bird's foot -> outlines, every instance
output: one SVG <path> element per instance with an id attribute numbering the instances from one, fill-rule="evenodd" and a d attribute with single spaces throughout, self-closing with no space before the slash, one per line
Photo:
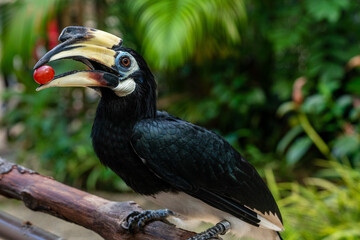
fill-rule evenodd
<path id="1" fill-rule="evenodd" d="M 140 231 L 142 231 L 144 227 L 148 222 L 158 220 L 164 221 L 167 217 L 176 215 L 173 211 L 166 209 L 161 209 L 159 210 L 147 210 L 139 212 L 140 211 L 134 211 L 130 213 L 127 217 L 125 222 L 122 223 L 122 227 L 126 229 L 128 229 L 129 232 L 134 233 L 136 229 Z"/>
<path id="2" fill-rule="evenodd" d="M 218 239 L 222 239 L 217 236 L 219 235 L 223 235 L 229 230 L 231 226 L 229 222 L 225 220 L 223 220 L 215 225 L 215 226 L 210 228 L 205 231 L 194 236 L 188 239 L 189 240 L 203 240 Z"/>

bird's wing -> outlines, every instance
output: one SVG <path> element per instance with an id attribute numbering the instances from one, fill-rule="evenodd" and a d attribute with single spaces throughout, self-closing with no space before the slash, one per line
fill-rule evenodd
<path id="1" fill-rule="evenodd" d="M 146 119 L 139 122 L 134 126 L 131 143 L 135 151 L 155 174 L 176 188 L 200 199 L 210 205 L 233 215 L 255 226 L 261 225 L 260 220 L 264 218 L 282 230 L 282 222 L 281 215 L 276 203 L 266 185 L 253 167 L 227 142 L 217 134 L 163 112 L 159 112 L 157 119 Z"/>

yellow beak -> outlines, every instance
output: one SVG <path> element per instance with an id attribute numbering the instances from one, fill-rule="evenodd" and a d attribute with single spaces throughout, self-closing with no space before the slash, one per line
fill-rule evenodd
<path id="1" fill-rule="evenodd" d="M 83 87 L 93 86 L 106 87 L 117 87 L 119 74 L 115 64 L 115 60 L 117 55 L 116 49 L 121 47 L 122 43 L 122 39 L 109 33 L 94 29 L 83 27 L 67 27 L 62 32 L 59 38 L 60 44 L 47 53 L 38 61 L 34 67 L 35 70 L 48 62 L 63 59 L 72 59 L 83 62 L 90 67 L 90 70 L 68 72 L 54 77 L 54 79 L 48 83 L 40 86 L 37 89 L 38 91 L 50 87 L 74 87 L 78 86 Z"/>

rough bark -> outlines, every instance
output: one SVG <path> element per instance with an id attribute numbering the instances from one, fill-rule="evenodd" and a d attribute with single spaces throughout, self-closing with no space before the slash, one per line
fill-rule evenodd
<path id="1" fill-rule="evenodd" d="M 113 202 L 77 189 L 68 186 L 58 182 L 49 177 L 43 176 L 33 171 L 12 163 L 0 158 L 0 194 L 10 198 L 14 198 L 23 201 L 26 206 L 32 210 L 44 212 L 73 223 L 77 224 L 94 231 L 104 238 L 110 240 L 120 239 L 149 240 L 181 240 L 186 239 L 195 234 L 194 233 L 179 229 L 174 226 L 158 221 L 147 224 L 142 232 L 131 234 L 125 229 L 121 227 L 121 224 L 129 213 L 135 210 L 142 210 L 140 206 L 134 202 Z"/>

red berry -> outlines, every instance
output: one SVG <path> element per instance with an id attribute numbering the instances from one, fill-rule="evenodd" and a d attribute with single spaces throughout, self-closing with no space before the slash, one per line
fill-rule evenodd
<path id="1" fill-rule="evenodd" d="M 44 65 L 36 69 L 35 70 L 33 74 L 34 79 L 37 83 L 41 84 L 45 84 L 49 82 L 54 78 L 55 72 L 53 68 L 52 67 L 47 65 Z"/>

